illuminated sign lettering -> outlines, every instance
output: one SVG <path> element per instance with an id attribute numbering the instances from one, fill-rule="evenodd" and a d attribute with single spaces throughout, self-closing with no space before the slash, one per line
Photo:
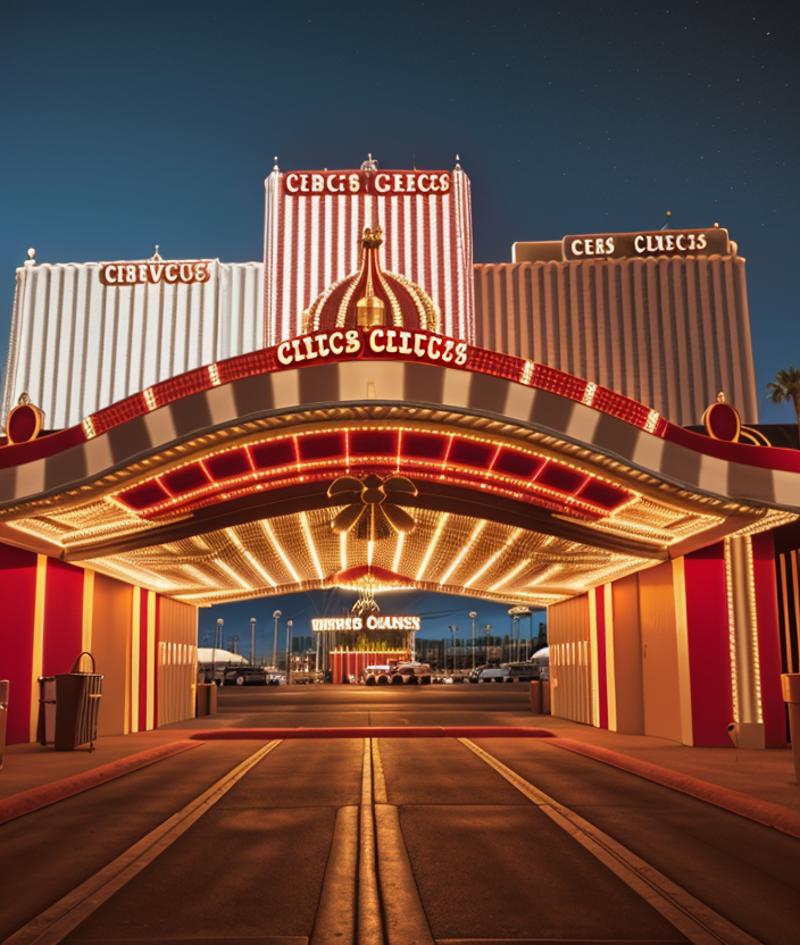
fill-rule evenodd
<path id="1" fill-rule="evenodd" d="M 100 282 L 105 286 L 116 287 L 144 284 L 191 284 L 208 282 L 211 275 L 211 260 L 189 260 L 179 261 L 152 260 L 144 262 L 118 262 L 101 264 L 99 271 Z"/>
<path id="2" fill-rule="evenodd" d="M 286 194 L 293 196 L 347 195 L 367 194 L 384 196 L 403 195 L 444 195 L 450 193 L 452 181 L 451 172 L 443 171 L 339 171 L 293 172 L 286 173 L 283 178 L 283 186 Z"/>
<path id="3" fill-rule="evenodd" d="M 563 258 L 567 260 L 602 258 L 650 257 L 664 255 L 726 255 L 730 253 L 728 230 L 716 227 L 711 229 L 679 231 L 675 230 L 663 230 L 651 232 L 568 236 L 562 239 Z"/>
<path id="4" fill-rule="evenodd" d="M 399 616 L 371 614 L 364 618 L 357 616 L 352 616 L 329 618 L 312 618 L 312 632 L 350 631 L 382 630 L 419 631 L 421 627 L 421 618 L 417 616 L 405 615 Z"/>
<path id="5" fill-rule="evenodd" d="M 304 335 L 283 341 L 276 347 L 276 356 L 279 363 L 284 366 L 348 355 L 405 356 L 464 367 L 468 358 L 468 347 L 466 342 L 427 332 L 379 326 L 365 333 L 355 328 L 335 330 Z"/>

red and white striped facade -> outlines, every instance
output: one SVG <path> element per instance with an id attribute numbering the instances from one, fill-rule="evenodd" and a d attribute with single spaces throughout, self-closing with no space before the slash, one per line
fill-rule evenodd
<path id="1" fill-rule="evenodd" d="M 303 312 L 333 284 L 354 273 L 358 267 L 361 235 L 365 227 L 380 226 L 384 232 L 382 269 L 405 277 L 426 290 L 441 314 L 442 334 L 472 342 L 474 338 L 472 219 L 469 176 L 457 165 L 453 171 L 413 172 L 380 172 L 387 176 L 445 177 L 450 181 L 447 192 L 377 194 L 362 186 L 357 193 L 290 193 L 285 180 L 299 175 L 280 171 L 276 166 L 265 181 L 266 197 L 264 251 L 265 293 L 265 345 L 273 345 L 302 333 Z M 362 181 L 369 171 L 340 171 L 342 176 L 358 175 Z"/>

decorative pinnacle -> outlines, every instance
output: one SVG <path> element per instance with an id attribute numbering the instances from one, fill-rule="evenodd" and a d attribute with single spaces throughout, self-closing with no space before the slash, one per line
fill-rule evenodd
<path id="1" fill-rule="evenodd" d="M 279 160 L 277 155 L 274 155 L 273 158 L 274 163 L 272 171 L 279 171 L 279 169 L 278 160 Z"/>
<path id="2" fill-rule="evenodd" d="M 27 258 L 31 263 L 35 263 L 36 252 L 35 248 L 32 247 L 27 250 Z"/>
<path id="3" fill-rule="evenodd" d="M 460 154 L 456 153 L 455 158 L 455 163 L 454 170 L 460 170 L 462 169 L 460 163 Z"/>

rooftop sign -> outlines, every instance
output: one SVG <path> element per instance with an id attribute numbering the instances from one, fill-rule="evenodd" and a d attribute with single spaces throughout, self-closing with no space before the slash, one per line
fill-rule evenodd
<path id="1" fill-rule="evenodd" d="M 155 258 L 147 261 L 131 262 L 117 262 L 101 263 L 99 270 L 100 281 L 104 286 L 119 287 L 141 284 L 191 284 L 208 282 L 211 275 L 211 260 L 165 260 Z"/>
<path id="2" fill-rule="evenodd" d="M 636 257 L 700 255 L 726 255 L 730 253 L 729 235 L 726 229 L 715 227 L 710 229 L 692 230 L 663 230 L 648 232 L 600 234 L 565 236 L 562 241 L 563 259 L 568 260 L 599 258 L 625 258 Z"/>
<path id="3" fill-rule="evenodd" d="M 449 171 L 401 171 L 381 170 L 353 171 L 303 171 L 289 172 L 282 176 L 284 192 L 289 196 L 354 195 L 365 194 L 383 196 L 408 195 L 433 196 L 449 194 L 453 180 Z"/>

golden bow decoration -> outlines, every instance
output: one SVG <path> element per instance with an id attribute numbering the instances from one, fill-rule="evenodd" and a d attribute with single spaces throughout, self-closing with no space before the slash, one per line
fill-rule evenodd
<path id="1" fill-rule="evenodd" d="M 399 502 L 417 495 L 418 490 L 410 480 L 403 476 L 391 475 L 383 478 L 377 475 L 370 474 L 360 478 L 345 476 L 336 479 L 327 490 L 327 496 L 346 506 L 333 519 L 331 526 L 335 533 L 353 532 L 357 538 L 372 541 L 388 538 L 397 533 L 409 533 L 415 526 L 415 519 L 399 506 Z"/>

